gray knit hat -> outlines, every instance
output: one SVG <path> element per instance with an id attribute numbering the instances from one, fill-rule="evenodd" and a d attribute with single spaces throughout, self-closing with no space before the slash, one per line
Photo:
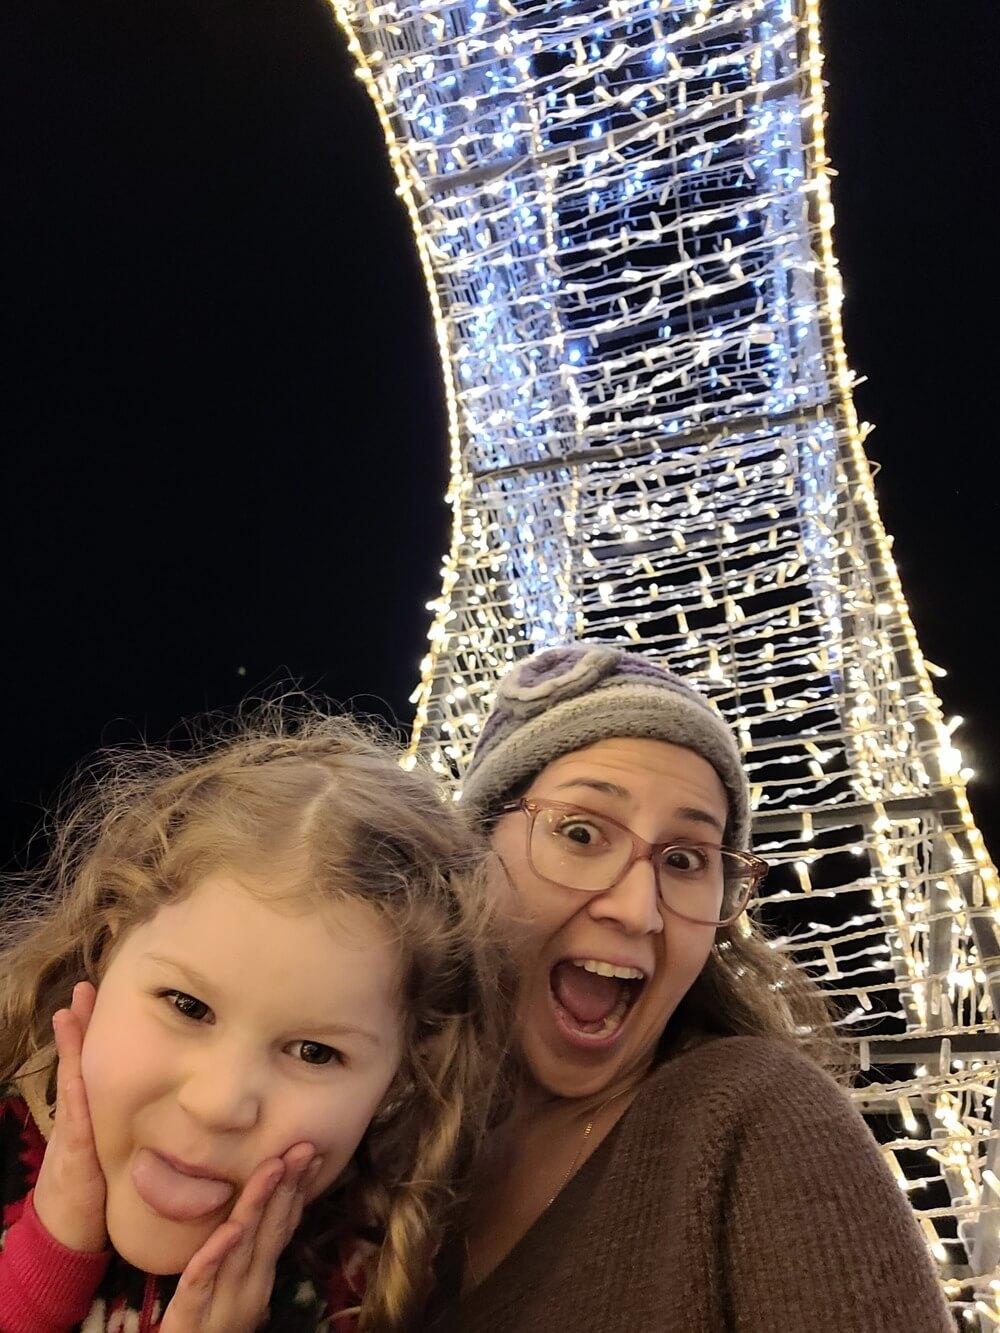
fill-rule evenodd
<path id="1" fill-rule="evenodd" d="M 694 750 L 714 767 L 725 787 L 730 805 L 725 839 L 736 848 L 748 847 L 750 827 L 748 782 L 733 733 L 711 703 L 672 672 L 639 655 L 604 645 L 579 644 L 545 649 L 515 665 L 500 682 L 493 711 L 486 720 L 463 781 L 461 802 L 481 816 L 492 814 L 515 791 L 554 760 L 606 738 L 640 737 L 663 740 Z"/>

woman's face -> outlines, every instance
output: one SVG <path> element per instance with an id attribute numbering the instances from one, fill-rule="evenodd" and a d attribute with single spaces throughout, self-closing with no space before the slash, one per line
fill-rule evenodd
<path id="1" fill-rule="evenodd" d="M 519 810 L 501 817 L 496 826 L 492 844 L 505 864 L 527 918 L 527 949 L 523 967 L 519 1016 L 522 1050 L 533 1078 L 546 1092 L 565 1097 L 590 1096 L 647 1070 L 670 1017 L 708 959 L 716 929 L 672 916 L 661 906 L 653 867 L 648 860 L 635 863 L 620 882 L 604 892 L 582 892 L 546 881 L 533 872 L 527 857 L 527 817 Z M 650 843 L 673 839 L 720 844 L 729 810 L 724 786 L 713 767 L 694 751 L 656 739 L 606 739 L 552 762 L 536 777 L 526 796 L 579 805 L 617 819 Z M 641 973 L 641 979 L 603 978 L 597 965 Z"/>
<path id="2" fill-rule="evenodd" d="M 258 1164 L 306 1141 L 323 1158 L 311 1196 L 330 1186 L 347 1165 L 392 1081 L 400 1060 L 402 1023 L 398 999 L 400 964 L 399 951 L 371 910 L 355 900 L 332 904 L 323 912 L 255 897 L 230 875 L 218 873 L 126 935 L 110 957 L 84 1043 L 82 1064 L 100 1164 L 107 1182 L 107 1227 L 114 1248 L 134 1266 L 155 1273 L 178 1273 L 230 1211 L 243 1185 Z"/>

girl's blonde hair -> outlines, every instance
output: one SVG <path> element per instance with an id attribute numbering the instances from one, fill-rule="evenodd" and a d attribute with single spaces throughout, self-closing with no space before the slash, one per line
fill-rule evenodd
<path id="1" fill-rule="evenodd" d="M 352 721 L 278 703 L 196 736 L 183 748 L 107 755 L 71 788 L 56 819 L 52 851 L 42 868 L 14 887 L 7 943 L 0 954 L 0 1081 L 9 1080 L 31 1058 L 50 1046 L 52 1014 L 69 1003 L 73 984 L 84 978 L 98 985 L 113 941 L 219 868 L 271 873 L 309 899 L 362 898 L 391 929 L 403 948 L 402 1003 L 406 1024 L 402 1065 L 384 1106 L 369 1129 L 344 1188 L 334 1189 L 310 1208 L 300 1234 L 306 1256 L 330 1263 L 338 1240 L 360 1221 L 376 1226 L 381 1244 L 361 1308 L 362 1330 L 399 1330 L 414 1320 L 426 1291 L 433 1255 L 485 1121 L 500 1065 L 511 978 L 483 863 L 483 845 L 425 772 L 400 768 L 398 751 Z"/>

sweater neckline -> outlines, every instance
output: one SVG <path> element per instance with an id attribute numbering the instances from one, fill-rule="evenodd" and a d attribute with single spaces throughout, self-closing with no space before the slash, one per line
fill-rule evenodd
<path id="1" fill-rule="evenodd" d="M 566 1208 L 572 1208 L 579 1195 L 588 1188 L 592 1177 L 599 1172 L 610 1155 L 631 1112 L 634 1101 L 618 1119 L 601 1142 L 587 1158 L 562 1189 L 550 1205 L 542 1212 L 497 1265 L 478 1285 L 459 1298 L 459 1304 L 463 1311 L 468 1310 L 491 1291 L 496 1282 L 501 1281 L 510 1267 L 516 1265 L 521 1252 L 554 1225 Z M 463 1241 L 461 1247 L 462 1264 L 458 1265 L 457 1281 L 460 1290 L 466 1259 Z"/>

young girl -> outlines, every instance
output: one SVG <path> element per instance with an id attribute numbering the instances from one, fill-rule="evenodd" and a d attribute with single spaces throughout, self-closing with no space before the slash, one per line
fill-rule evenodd
<path id="1" fill-rule="evenodd" d="M 502 960 L 476 842 L 427 776 L 399 768 L 397 755 L 347 721 L 309 715 L 291 726 L 265 715 L 261 726 L 198 744 L 190 753 L 124 757 L 98 775 L 95 793 L 69 810 L 44 872 L 23 896 L 0 963 L 0 1225 L 0 1327 L 7 1333 L 159 1328 L 165 1333 L 240 1333 L 267 1325 L 279 1330 L 353 1327 L 341 1312 L 359 1304 L 361 1330 L 401 1330 L 417 1313 L 447 1208 L 473 1143 L 497 1064 Z M 359 1283 L 356 1238 L 363 1233 L 377 1243 Z"/>

